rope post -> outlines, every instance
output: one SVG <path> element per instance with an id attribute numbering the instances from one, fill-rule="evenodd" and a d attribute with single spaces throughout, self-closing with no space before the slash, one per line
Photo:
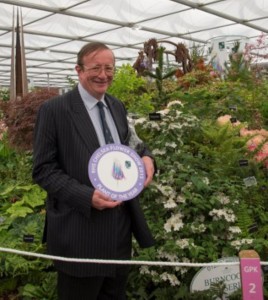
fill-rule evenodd
<path id="1" fill-rule="evenodd" d="M 241 281 L 242 285 L 242 290 L 243 300 L 263 300 L 262 273 L 259 256 L 257 252 L 253 250 L 243 250 L 239 252 L 240 264 Z"/>

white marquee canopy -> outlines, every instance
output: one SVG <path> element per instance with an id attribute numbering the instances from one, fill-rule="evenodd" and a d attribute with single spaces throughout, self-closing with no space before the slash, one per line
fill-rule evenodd
<path id="1" fill-rule="evenodd" d="M 99 41 L 106 43 L 114 51 L 118 66 L 129 63 L 133 65 L 144 42 L 152 38 L 163 41 L 170 41 L 176 44 L 182 43 L 189 49 L 194 46 L 199 46 L 205 50 L 211 39 L 223 36 L 247 38 L 249 42 L 254 43 L 262 34 L 268 34 L 268 0 L 88 0 L 0 0 L 0 87 L 9 86 L 10 82 L 12 31 L 12 19 L 13 11 L 19 9 L 22 13 L 27 72 L 28 79 L 34 86 L 44 86 L 69 87 L 67 76 L 77 79 L 74 69 L 76 61 L 76 54 L 86 42 Z M 163 44 L 168 49 L 173 50 L 172 44 Z M 267 53 L 268 38 L 263 50 Z"/>

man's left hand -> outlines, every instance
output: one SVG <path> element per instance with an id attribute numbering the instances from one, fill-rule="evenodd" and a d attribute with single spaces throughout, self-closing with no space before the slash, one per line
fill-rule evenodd
<path id="1" fill-rule="evenodd" d="M 143 156 L 142 158 L 145 168 L 146 175 L 146 179 L 144 183 L 144 186 L 147 187 L 151 182 L 152 181 L 155 170 L 153 160 L 151 157 L 147 156 Z"/>

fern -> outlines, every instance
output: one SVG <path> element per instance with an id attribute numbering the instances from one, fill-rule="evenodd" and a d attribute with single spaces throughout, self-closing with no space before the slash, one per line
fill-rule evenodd
<path id="1" fill-rule="evenodd" d="M 238 129 L 234 128 L 234 129 L 227 126 L 218 126 L 214 122 L 210 123 L 203 123 L 201 126 L 202 133 L 199 138 L 192 142 L 198 150 L 199 154 L 203 156 L 203 161 L 207 161 L 207 168 L 216 171 L 220 172 L 222 177 L 225 176 L 239 176 L 238 163 L 239 159 L 244 156 L 244 146 L 245 142 L 238 136 Z"/>
<path id="2" fill-rule="evenodd" d="M 249 209 L 247 203 L 246 205 L 245 201 L 241 201 L 239 205 L 239 208 L 237 212 L 237 224 L 241 230 L 243 236 L 248 236 L 248 231 L 249 227 L 253 224 L 253 220 L 249 213 Z"/>

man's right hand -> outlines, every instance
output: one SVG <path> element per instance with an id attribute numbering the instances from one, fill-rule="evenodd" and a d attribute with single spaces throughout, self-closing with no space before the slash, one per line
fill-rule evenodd
<path id="1" fill-rule="evenodd" d="M 95 189 L 93 194 L 92 201 L 92 207 L 93 207 L 98 210 L 102 210 L 110 208 L 113 208 L 122 204 L 122 202 L 121 201 L 117 201 L 110 199 L 112 198 L 108 196 L 100 191 L 96 189 Z"/>

